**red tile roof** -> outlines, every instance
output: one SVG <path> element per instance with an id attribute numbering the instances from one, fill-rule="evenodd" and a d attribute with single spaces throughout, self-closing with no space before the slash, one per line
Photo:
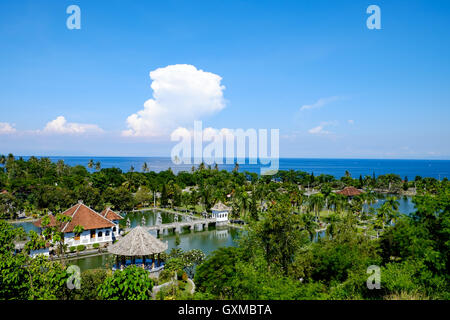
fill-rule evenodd
<path id="1" fill-rule="evenodd" d="M 85 205 L 80 202 L 72 207 L 62 213 L 62 214 L 73 217 L 71 221 L 62 226 L 61 230 L 64 232 L 72 232 L 75 226 L 78 225 L 82 226 L 86 230 L 97 229 L 111 227 L 116 226 L 113 222 L 109 220 Z M 56 218 L 52 215 L 50 215 L 50 226 L 57 226 Z M 41 228 L 41 219 L 33 224 Z"/>
<path id="2" fill-rule="evenodd" d="M 335 193 L 340 194 L 347 196 L 355 196 L 359 195 L 363 193 L 361 190 L 357 189 L 354 187 L 346 187 L 342 190 Z"/>
<path id="3" fill-rule="evenodd" d="M 109 208 L 104 209 L 101 213 L 101 215 L 109 220 L 120 220 L 124 218 L 118 214 L 117 213 L 113 211 L 108 207 Z"/>

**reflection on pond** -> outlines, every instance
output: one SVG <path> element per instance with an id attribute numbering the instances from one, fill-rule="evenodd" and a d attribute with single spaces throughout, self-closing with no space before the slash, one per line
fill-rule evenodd
<path id="1" fill-rule="evenodd" d="M 180 243 L 178 247 L 184 250 L 199 249 L 208 254 L 221 247 L 233 246 L 237 245 L 236 241 L 242 231 L 231 227 L 217 227 L 210 225 L 207 230 L 198 231 L 197 229 L 192 232 L 186 229 L 182 229 L 179 235 Z M 145 211 L 133 212 L 122 214 L 125 218 L 120 223 L 122 228 L 126 227 L 128 220 L 131 227 L 135 227 L 139 225 L 150 226 L 171 223 L 177 221 L 189 221 L 194 218 L 182 215 L 176 215 L 162 211 L 149 210 Z M 67 263 L 77 265 L 83 270 L 110 266 L 112 262 L 112 256 L 108 254 L 98 255 L 98 256 L 79 258 L 71 260 Z M 399 212 L 406 214 L 410 214 L 415 211 L 414 205 L 411 197 L 397 197 L 399 204 Z M 168 251 L 173 248 L 176 248 L 176 235 L 173 230 L 165 230 L 163 234 L 158 238 L 168 241 Z M 29 222 L 13 224 L 17 227 L 22 226 L 26 232 L 31 230 L 39 232 L 39 229 Z M 370 206 L 377 209 L 385 202 L 385 198 L 390 195 L 379 195 L 376 203 Z M 315 237 L 324 237 L 324 232 L 322 232 Z M 150 231 L 151 234 L 156 237 L 156 231 Z"/>
<path id="2" fill-rule="evenodd" d="M 179 235 L 180 243 L 178 247 L 186 251 L 193 249 L 200 249 L 207 255 L 213 251 L 221 247 L 233 246 L 237 245 L 236 241 L 241 231 L 237 229 L 229 227 L 221 227 L 217 228 L 213 225 L 209 225 L 208 230 L 200 231 L 190 231 L 184 228 Z M 126 225 L 128 219 L 132 228 L 140 225 L 151 226 L 156 224 L 169 223 L 174 222 L 175 216 L 169 213 L 158 211 L 146 211 L 142 212 L 132 212 L 125 215 L 125 220 L 120 223 Z M 99 255 L 99 256 L 79 258 L 70 261 L 69 263 L 78 265 L 82 271 L 89 269 L 106 267 L 112 263 L 110 254 Z M 168 242 L 168 251 L 176 247 L 176 234 L 171 230 L 166 230 L 163 235 L 158 238 Z M 178 221 L 186 221 L 191 218 L 178 215 Z M 156 237 L 156 231 L 150 231 L 151 234 Z"/>

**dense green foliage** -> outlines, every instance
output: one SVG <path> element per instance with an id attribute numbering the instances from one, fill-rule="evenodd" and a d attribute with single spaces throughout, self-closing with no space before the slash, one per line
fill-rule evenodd
<path id="1" fill-rule="evenodd" d="M 121 271 L 115 271 L 112 275 L 107 277 L 103 283 L 98 288 L 98 295 L 101 299 L 114 300 L 144 300 L 151 299 L 153 285 L 153 281 L 146 270 L 136 266 L 130 266 Z"/>
<path id="2" fill-rule="evenodd" d="M 417 210 L 412 216 L 399 215 L 394 223 L 384 224 L 380 238 L 372 238 L 357 228 L 361 217 L 350 212 L 340 214 L 333 218 L 331 224 L 333 231 L 313 242 L 307 231 L 304 214 L 294 215 L 289 213 L 287 199 L 282 195 L 257 222 L 249 225 L 247 234 L 243 236 L 238 248 L 226 248 L 217 250 L 202 264 L 197 268 L 195 279 L 198 289 L 197 298 L 242 299 L 449 299 L 449 282 L 450 187 L 447 183 L 435 190 L 434 194 L 424 194 L 413 197 Z M 367 268 L 373 265 L 380 266 L 381 288 L 370 290 L 365 283 L 368 279 Z M 380 213 L 387 209 L 389 203 L 383 208 L 379 208 Z"/>
<path id="3" fill-rule="evenodd" d="M 69 299 L 71 294 L 66 285 L 67 280 L 70 275 L 65 271 L 65 267 L 59 263 L 50 261 L 46 258 L 41 256 L 34 258 L 29 257 L 27 253 L 14 254 L 14 241 L 23 234 L 23 229 L 18 229 L 13 227 L 4 221 L 0 221 L 0 299 Z"/>
<path id="4" fill-rule="evenodd" d="M 200 204 L 207 210 L 219 201 L 231 203 L 235 217 L 250 214 L 254 221 L 258 219 L 258 207 L 266 200 L 273 200 L 280 191 L 288 192 L 292 206 L 299 208 L 305 200 L 303 188 L 315 188 L 322 192 L 308 204 L 308 211 L 315 212 L 323 202 L 332 209 L 347 205 L 345 199 L 334 194 L 331 190 L 351 186 L 395 193 L 412 187 L 420 193 L 436 193 L 442 183 L 435 179 L 418 177 L 412 181 L 402 180 L 400 176 L 391 174 L 375 177 L 370 175 L 354 179 L 348 173 L 339 180 L 329 175 L 315 176 L 302 171 L 279 171 L 275 176 L 258 176 L 256 173 L 220 170 L 216 165 L 213 169 L 202 164 L 197 168 L 192 168 L 192 172 L 181 172 L 176 175 L 170 169 L 157 173 L 151 171 L 145 163 L 141 172 L 134 171 L 124 172 L 116 168 L 101 168 L 101 164 L 89 163 L 90 171 L 85 167 L 80 165 L 72 167 L 67 165 L 61 160 L 54 164 L 47 158 L 31 157 L 26 161 L 21 158 L 17 159 L 11 154 L 7 156 L 0 156 L 0 191 L 4 190 L 0 195 L 0 218 L 16 218 L 19 212 L 24 212 L 28 215 L 40 216 L 48 211 L 57 212 L 66 209 L 80 200 L 97 211 L 102 211 L 107 204 L 118 211 L 127 211 L 139 206 L 153 205 L 153 200 L 157 200 L 159 205 L 182 206 L 193 208 Z M 156 198 L 156 192 L 161 196 Z"/>
<path id="5" fill-rule="evenodd" d="M 115 168 L 101 169 L 101 164 L 90 163 L 91 173 L 83 166 L 69 167 L 61 161 L 54 163 L 45 158 L 16 159 L 11 155 L 0 158 L 0 194 L 0 218 L 15 218 L 21 210 L 29 216 L 44 216 L 45 223 L 47 211 L 60 212 L 80 200 L 98 211 L 109 205 L 118 210 L 128 210 L 140 206 L 157 205 L 187 208 L 198 212 L 208 210 L 220 200 L 232 208 L 232 218 L 242 218 L 247 224 L 237 247 L 219 249 L 204 260 L 204 254 L 195 250 L 186 252 L 176 249 L 168 254 L 163 278 L 172 279 L 175 271 L 180 279 L 192 276 L 195 268 L 196 299 L 449 299 L 450 185 L 449 181 L 418 177 L 410 181 L 393 174 L 352 178 L 348 172 L 340 179 L 327 175 L 316 176 L 300 171 L 281 171 L 273 176 L 259 176 L 253 173 L 221 170 L 201 165 L 190 172 L 181 172 L 176 175 L 169 169 L 158 173 L 151 172 L 147 165 L 141 172 L 131 171 L 125 173 Z M 66 284 L 69 275 L 63 263 L 54 262 L 42 257 L 31 258 L 26 254 L 29 250 L 42 248 L 47 243 L 38 235 L 30 231 L 24 253 L 14 254 L 14 240 L 25 239 L 23 231 L 0 220 L 0 299 L 150 299 L 153 282 L 142 269 L 132 267 L 112 274 L 100 271 L 82 273 L 82 290 L 68 290 Z M 390 197 L 376 210 L 366 207 L 376 201 L 375 192 L 401 193 L 406 191 L 416 195 L 412 198 L 417 210 L 410 216 L 400 215 L 395 197 Z M 381 271 L 381 289 L 368 289 L 366 282 L 368 278 L 367 268 L 373 265 L 379 266 Z M 363 194 L 349 199 L 334 192 L 347 186 L 352 186 L 365 190 Z M 61 235 L 56 228 L 44 228 L 45 235 L 57 242 Z M 58 246 L 61 255 L 67 249 L 62 242 Z M 317 239 L 317 229 L 323 230 L 323 235 Z M 71 251 L 84 249 L 72 247 Z M 65 218 L 57 215 L 57 220 Z"/>

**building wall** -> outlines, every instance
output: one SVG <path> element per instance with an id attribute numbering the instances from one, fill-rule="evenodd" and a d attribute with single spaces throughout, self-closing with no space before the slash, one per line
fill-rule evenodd
<path id="1" fill-rule="evenodd" d="M 217 219 L 217 222 L 221 222 L 228 221 L 228 211 L 217 211 L 213 210 L 212 213 L 212 217 Z"/>
<path id="2" fill-rule="evenodd" d="M 35 256 L 40 255 L 49 256 L 49 248 L 45 248 L 43 249 L 35 250 L 31 250 L 30 252 L 30 256 L 34 258 Z"/>
<path id="3" fill-rule="evenodd" d="M 117 239 L 119 238 L 120 230 L 119 224 L 119 220 L 113 220 L 112 222 L 116 224 L 115 229 L 115 231 L 113 231 L 113 240 Z M 113 227 L 112 229 L 114 229 Z"/>
<path id="4" fill-rule="evenodd" d="M 113 239 L 113 232 L 111 227 L 107 227 L 109 228 L 95 229 L 95 237 L 91 239 L 91 230 L 84 230 L 80 236 L 79 240 L 74 240 L 75 234 L 72 232 L 63 234 L 65 238 L 65 242 L 68 246 L 87 245 L 91 245 L 95 243 L 102 243 L 111 242 Z M 100 235 L 101 232 L 101 237 Z"/>

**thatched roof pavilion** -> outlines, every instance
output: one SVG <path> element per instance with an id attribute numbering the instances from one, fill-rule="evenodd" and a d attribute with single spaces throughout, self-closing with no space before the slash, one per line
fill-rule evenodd
<path id="1" fill-rule="evenodd" d="M 363 193 L 364 192 L 354 187 L 346 187 L 342 190 L 335 193 L 340 194 L 349 197 L 357 196 Z"/>
<path id="2" fill-rule="evenodd" d="M 128 256 L 132 257 L 137 256 L 148 256 L 156 254 L 163 252 L 168 249 L 168 242 L 163 242 L 153 236 L 144 228 L 140 226 L 137 226 L 130 231 L 127 235 L 114 244 L 108 247 L 108 251 L 113 254 L 121 256 Z"/>
<path id="3" fill-rule="evenodd" d="M 211 209 L 213 211 L 227 211 L 231 210 L 231 208 L 225 205 L 220 201 L 214 205 Z"/>

